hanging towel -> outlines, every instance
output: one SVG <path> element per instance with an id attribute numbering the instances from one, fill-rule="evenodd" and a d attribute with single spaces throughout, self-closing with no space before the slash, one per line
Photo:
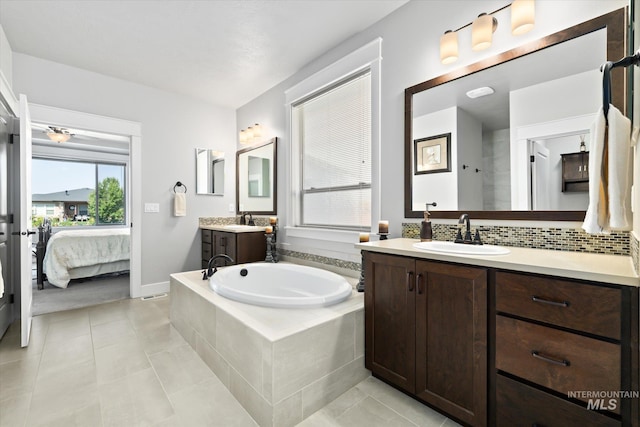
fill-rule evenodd
<path id="1" fill-rule="evenodd" d="M 631 133 L 631 122 L 614 106 L 610 104 L 608 114 L 608 126 L 605 120 L 603 109 L 599 109 L 596 119 L 591 128 L 591 135 L 589 163 L 589 204 L 582 228 L 589 234 L 609 234 L 612 229 L 621 230 L 629 230 L 631 225 L 631 168 L 632 164 Z"/>
<path id="2" fill-rule="evenodd" d="M 178 217 L 181 216 L 186 216 L 186 193 L 175 193 L 174 196 L 174 216 Z"/>
<path id="3" fill-rule="evenodd" d="M 2 264 L 0 259 L 0 298 L 2 298 L 4 293 L 4 282 L 2 270 Z"/>

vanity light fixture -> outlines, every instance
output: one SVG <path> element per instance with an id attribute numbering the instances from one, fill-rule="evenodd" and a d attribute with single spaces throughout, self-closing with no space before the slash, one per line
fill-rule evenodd
<path id="1" fill-rule="evenodd" d="M 66 129 L 58 127 L 49 126 L 49 130 L 45 131 L 50 140 L 59 143 L 65 142 L 69 140 L 73 135 Z"/>
<path id="2" fill-rule="evenodd" d="M 490 87 L 486 86 L 484 87 L 480 87 L 466 92 L 467 97 L 473 99 L 493 94 L 494 93 L 494 89 Z"/>
<path id="3" fill-rule="evenodd" d="M 454 62 L 458 59 L 458 33 L 448 30 L 441 36 L 440 45 L 440 52 L 441 62 L 444 64 L 448 64 Z"/>
<path id="4" fill-rule="evenodd" d="M 491 46 L 493 34 L 497 28 L 498 22 L 496 18 L 490 15 L 484 13 L 477 16 L 479 17 L 472 22 L 472 50 L 477 51 L 483 50 L 488 48 Z"/>
<path id="5" fill-rule="evenodd" d="M 474 21 L 463 26 L 453 31 L 449 30 L 444 33 L 440 39 L 440 58 L 442 63 L 446 65 L 455 62 L 458 58 L 458 40 L 457 33 L 464 28 L 471 26 L 472 50 L 477 51 L 486 49 L 491 46 L 493 34 L 497 28 L 498 21 L 493 15 L 511 6 L 511 27 L 513 35 L 521 35 L 533 29 L 535 18 L 535 0 L 514 0 L 513 3 L 507 5 L 490 13 L 482 13 Z"/>
<path id="6" fill-rule="evenodd" d="M 535 18 L 535 7 L 534 0 L 515 0 L 511 6 L 511 27 L 513 35 L 521 35 L 533 29 Z"/>
<path id="7" fill-rule="evenodd" d="M 246 144 L 259 141 L 263 134 L 263 127 L 257 123 L 253 126 L 249 126 L 246 130 L 241 130 L 239 133 L 239 140 L 241 144 Z"/>

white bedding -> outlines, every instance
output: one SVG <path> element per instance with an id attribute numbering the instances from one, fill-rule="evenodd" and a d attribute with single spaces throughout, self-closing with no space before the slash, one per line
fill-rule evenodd
<path id="1" fill-rule="evenodd" d="M 44 259 L 44 271 L 50 284 L 62 288 L 66 288 L 72 276 L 70 270 L 83 267 L 125 261 L 129 261 L 130 235 L 130 228 L 110 228 L 108 229 L 87 229 L 58 231 L 51 236 L 48 243 Z"/>

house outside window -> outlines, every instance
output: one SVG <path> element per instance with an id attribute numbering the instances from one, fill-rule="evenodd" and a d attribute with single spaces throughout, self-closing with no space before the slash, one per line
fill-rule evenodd
<path id="1" fill-rule="evenodd" d="M 33 188 L 44 188 L 46 183 L 38 180 L 55 181 L 58 174 L 71 179 L 63 180 L 58 180 L 54 186 L 66 186 L 58 191 L 46 193 L 37 193 L 32 195 L 33 226 L 39 225 L 45 217 L 51 219 L 53 226 L 122 225 L 126 223 L 125 203 L 126 199 L 126 187 L 125 183 L 126 171 L 126 164 L 79 161 L 54 160 L 39 158 L 33 158 L 33 168 L 46 173 L 34 174 L 33 179 Z M 80 188 L 69 188 L 73 184 L 84 185 Z"/>

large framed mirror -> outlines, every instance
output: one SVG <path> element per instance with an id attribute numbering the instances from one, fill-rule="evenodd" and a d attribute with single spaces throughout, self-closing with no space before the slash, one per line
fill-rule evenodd
<path id="1" fill-rule="evenodd" d="M 264 144 L 250 147 L 238 151 L 236 155 L 236 206 L 237 212 L 249 212 L 255 215 L 274 215 L 278 213 L 276 208 L 277 200 L 277 137 Z"/>
<path id="2" fill-rule="evenodd" d="M 196 194 L 224 195 L 225 181 L 225 153 L 216 150 L 201 148 L 196 148 Z"/>
<path id="3" fill-rule="evenodd" d="M 598 67 L 608 60 L 615 61 L 627 55 L 626 42 L 627 14 L 625 9 L 619 9 L 514 49 L 405 89 L 405 218 L 422 218 L 426 203 L 437 202 L 437 208 L 430 209 L 433 218 L 458 218 L 463 211 L 478 219 L 497 219 L 575 221 L 583 220 L 588 200 L 584 185 L 568 185 L 563 180 L 562 165 L 572 155 L 585 157 L 582 140 L 588 148 L 590 126 L 602 101 L 602 77 Z M 432 165 L 439 173 L 425 174 L 415 170 L 418 158 L 414 152 L 422 141 L 451 133 L 449 169 L 440 165 Z M 615 68 L 612 72 L 612 103 L 625 114 L 627 109 L 627 71 Z M 493 89 L 492 95 L 472 98 L 466 93 L 485 87 Z M 542 161 L 531 163 L 531 156 L 539 156 Z M 439 147 L 422 147 L 434 151 Z"/>

